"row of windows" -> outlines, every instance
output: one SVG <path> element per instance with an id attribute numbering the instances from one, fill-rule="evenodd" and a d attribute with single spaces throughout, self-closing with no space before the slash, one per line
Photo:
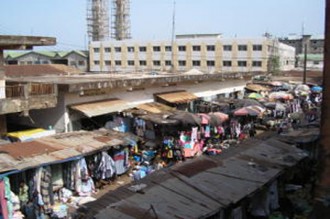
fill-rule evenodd
<path id="1" fill-rule="evenodd" d="M 44 60 L 40 61 L 22 61 L 18 62 L 21 64 L 19 65 L 25 65 L 25 64 L 29 65 L 36 64 L 51 64 L 52 62 L 47 60 Z M 78 64 L 79 66 L 83 66 L 85 65 L 85 61 L 81 60 L 80 61 L 76 62 L 78 61 L 70 61 L 69 65 L 70 64 L 72 66 L 76 66 Z"/>
<path id="2" fill-rule="evenodd" d="M 262 61 L 252 61 L 252 66 L 255 67 L 261 67 L 262 65 Z M 237 61 L 237 65 L 240 67 L 246 67 L 247 65 L 247 61 Z M 231 67 L 232 65 L 232 61 L 223 61 L 223 66 L 226 67 Z M 199 60 L 193 60 L 192 63 L 193 66 L 201 66 L 201 61 Z M 207 60 L 206 63 L 207 66 L 215 66 L 215 61 L 211 60 Z M 153 66 L 161 66 L 161 61 L 157 60 L 154 60 L 153 62 Z M 186 66 L 186 61 L 184 60 L 179 60 L 178 63 L 179 66 Z M 128 60 L 127 63 L 128 66 L 133 66 L 135 65 L 135 61 L 133 60 Z M 145 60 L 140 60 L 139 63 L 140 66 L 145 66 L 147 65 L 147 61 Z M 120 66 L 122 65 L 122 61 L 120 60 L 116 60 L 115 63 L 116 66 Z M 165 65 L 167 66 L 171 66 L 172 62 L 169 60 L 165 60 Z M 112 65 L 111 64 L 111 61 L 109 60 L 107 60 L 103 63 L 108 66 Z M 95 60 L 94 63 L 96 65 L 100 65 L 100 61 Z"/>
<path id="3" fill-rule="evenodd" d="M 252 48 L 253 51 L 262 51 L 262 45 L 258 45 L 260 44 L 256 45 L 253 45 Z M 248 50 L 248 46 L 246 45 L 238 45 L 238 51 L 246 51 Z M 215 45 L 207 45 L 206 48 L 207 51 L 215 51 L 216 48 Z M 223 45 L 223 50 L 226 51 L 232 51 L 232 45 Z M 199 45 L 193 45 L 192 47 L 192 51 L 201 51 L 201 46 Z M 161 50 L 161 46 L 153 46 L 152 49 L 153 52 L 160 52 Z M 186 51 L 186 46 L 180 45 L 182 46 L 178 46 L 178 51 L 182 52 Z M 139 49 L 139 52 L 145 52 L 147 51 L 147 47 L 145 46 L 141 46 L 137 49 Z M 135 52 L 135 47 L 127 47 L 127 52 Z M 172 51 L 172 47 L 170 46 L 165 46 L 165 50 L 166 52 L 170 52 Z M 117 52 L 121 52 L 123 48 L 119 47 L 114 47 L 114 51 Z M 104 52 L 109 53 L 111 52 L 111 48 L 109 47 L 105 47 L 104 50 Z M 100 48 L 95 48 L 93 49 L 94 53 L 98 53 L 100 52 Z"/>

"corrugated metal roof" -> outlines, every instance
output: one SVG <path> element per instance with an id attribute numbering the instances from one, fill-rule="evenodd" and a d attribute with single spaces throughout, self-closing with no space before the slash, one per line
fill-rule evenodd
<path id="1" fill-rule="evenodd" d="M 152 103 L 147 103 L 141 104 L 136 106 L 136 108 L 147 111 L 147 112 L 152 113 L 163 113 L 165 111 L 171 111 L 175 110 L 175 109 L 166 105 L 160 103 L 154 102 L 150 102 Z"/>
<path id="2" fill-rule="evenodd" d="M 203 156 L 183 163 L 168 169 L 163 169 L 147 176 L 137 183 L 146 184 L 146 188 L 140 193 L 131 192 L 129 188 L 134 184 L 127 185 L 106 194 L 94 202 L 88 203 L 77 211 L 85 218 L 102 218 L 106 215 L 118 216 L 118 218 L 155 218 L 203 218 L 211 216 L 232 204 L 236 203 L 255 192 L 267 183 L 271 182 L 283 172 L 285 168 L 293 166 L 300 160 L 308 156 L 303 151 L 290 145 L 271 139 L 260 141 L 262 140 L 253 139 L 245 142 L 237 147 L 232 147 L 219 156 L 209 157 Z M 136 209 L 137 215 L 132 214 Z"/>
<path id="3" fill-rule="evenodd" d="M 13 170 L 22 170 L 51 163 L 63 162 L 68 159 L 70 159 L 94 152 L 109 148 L 110 147 L 129 144 L 132 134 L 121 133 L 115 131 L 102 129 L 100 130 L 88 132 L 89 131 L 80 131 L 69 133 L 63 133 L 41 138 L 28 142 L 23 142 L 11 143 L 4 145 L 0 145 L 0 173 Z"/>
<path id="4" fill-rule="evenodd" d="M 5 75 L 9 77 L 36 76 L 63 75 L 74 74 L 78 74 L 82 71 L 78 69 L 73 67 L 62 64 L 39 64 L 37 65 L 5 65 L 4 67 Z"/>
<path id="5" fill-rule="evenodd" d="M 128 109 L 133 107 L 133 105 L 123 100 L 117 99 L 110 99 L 112 100 L 107 100 L 95 102 L 79 104 L 73 105 L 69 107 L 73 109 L 81 112 L 87 116 L 88 117 L 92 117 L 106 114 L 119 111 L 119 112 L 123 110 Z"/>
<path id="6" fill-rule="evenodd" d="M 198 96 L 197 96 L 192 93 L 185 91 L 173 91 L 175 92 L 166 93 L 156 94 L 156 96 L 165 101 L 171 103 L 185 103 L 198 99 Z"/>

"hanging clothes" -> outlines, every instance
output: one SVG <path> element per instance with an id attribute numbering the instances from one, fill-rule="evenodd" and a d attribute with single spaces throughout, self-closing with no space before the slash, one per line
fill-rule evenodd
<path id="1" fill-rule="evenodd" d="M 63 177 L 64 187 L 70 190 L 74 190 L 75 179 L 74 172 L 75 162 L 77 161 L 71 161 L 73 162 L 68 162 L 63 164 Z"/>
<path id="2" fill-rule="evenodd" d="M 101 154 L 101 159 L 99 164 L 97 168 L 97 179 L 108 179 L 112 177 L 115 173 L 115 164 L 113 160 L 109 154 L 107 152 L 103 151 Z"/>
<path id="3" fill-rule="evenodd" d="M 5 189 L 5 197 L 7 201 L 7 205 L 8 213 L 9 218 L 11 218 L 13 214 L 13 208 L 12 197 L 12 193 L 10 185 L 10 182 L 8 177 L 4 177 Z"/>
<path id="4" fill-rule="evenodd" d="M 9 217 L 8 218 L 8 213 L 7 202 L 5 192 L 6 194 L 5 189 L 5 183 L 3 179 L 0 182 L 0 214 L 3 219 L 8 219 Z"/>
<path id="5" fill-rule="evenodd" d="M 115 170 L 116 174 L 120 175 L 126 173 L 129 167 L 128 154 L 128 150 L 126 149 L 122 149 L 124 150 L 119 150 L 114 152 L 113 158 L 115 166 Z"/>
<path id="6" fill-rule="evenodd" d="M 52 177 L 50 165 L 42 168 L 41 180 L 40 187 L 40 193 L 42 197 L 44 203 L 46 207 L 54 204 L 54 199 L 52 181 Z"/>

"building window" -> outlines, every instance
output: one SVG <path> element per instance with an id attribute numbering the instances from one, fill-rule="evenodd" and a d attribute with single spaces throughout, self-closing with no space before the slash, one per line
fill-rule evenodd
<path id="1" fill-rule="evenodd" d="M 127 63 L 129 66 L 134 66 L 134 60 L 128 60 Z"/>
<path id="2" fill-rule="evenodd" d="M 153 63 L 154 66 L 160 66 L 161 64 L 162 63 L 158 60 L 154 60 Z"/>
<path id="3" fill-rule="evenodd" d="M 313 61 L 314 66 L 315 65 L 319 65 L 319 61 Z"/>
<path id="4" fill-rule="evenodd" d="M 21 65 L 25 65 L 26 64 L 25 61 L 20 61 L 19 64 Z"/>
<path id="5" fill-rule="evenodd" d="M 207 64 L 208 67 L 212 67 L 215 66 L 215 61 L 213 60 L 207 60 L 206 64 Z"/>
<path id="6" fill-rule="evenodd" d="M 247 61 L 239 61 L 237 62 L 239 67 L 246 67 L 247 65 Z"/>
<path id="7" fill-rule="evenodd" d="M 160 52 L 161 50 L 160 46 L 154 46 L 153 49 L 154 52 Z"/>
<path id="8" fill-rule="evenodd" d="M 93 48 L 94 53 L 99 53 L 99 48 Z"/>
<path id="9" fill-rule="evenodd" d="M 253 61 L 252 64 L 253 67 L 261 67 L 262 66 L 262 62 L 260 61 Z"/>
<path id="10" fill-rule="evenodd" d="M 192 50 L 195 51 L 200 51 L 201 50 L 201 46 L 197 45 L 193 45 L 195 46 L 192 46 Z"/>
<path id="11" fill-rule="evenodd" d="M 81 60 L 79 62 L 78 60 L 78 65 L 81 66 L 85 65 L 85 61 Z"/>
<path id="12" fill-rule="evenodd" d="M 127 52 L 134 52 L 134 47 L 127 47 Z"/>
<path id="13" fill-rule="evenodd" d="M 230 61 L 223 61 L 223 66 L 226 67 L 231 67 L 232 66 L 232 62 Z"/>
<path id="14" fill-rule="evenodd" d="M 170 46 L 165 46 L 165 51 L 167 52 L 171 52 L 172 51 L 172 47 Z"/>
<path id="15" fill-rule="evenodd" d="M 224 51 L 232 51 L 232 45 L 224 45 L 223 48 Z"/>
<path id="16" fill-rule="evenodd" d="M 184 60 L 179 60 L 178 63 L 179 66 L 186 66 L 186 61 Z"/>
<path id="17" fill-rule="evenodd" d="M 109 60 L 105 60 L 105 62 L 104 62 L 106 66 L 110 66 L 111 65 L 111 61 Z"/>
<path id="18" fill-rule="evenodd" d="M 34 64 L 41 64 L 41 61 L 35 61 Z"/>
<path id="19" fill-rule="evenodd" d="M 44 60 L 43 62 L 42 60 L 42 64 L 49 64 L 49 61 L 48 60 Z"/>
<path id="20" fill-rule="evenodd" d="M 178 46 L 178 51 L 184 52 L 185 50 L 186 52 L 186 46 Z"/>
<path id="21" fill-rule="evenodd" d="M 215 46 L 213 45 L 207 45 L 206 49 L 208 50 L 206 51 L 215 51 Z"/>
<path id="22" fill-rule="evenodd" d="M 96 60 L 94 60 L 94 65 L 99 65 L 100 63 L 100 61 Z"/>
<path id="23" fill-rule="evenodd" d="M 147 64 L 146 60 L 140 60 L 139 62 L 140 66 L 146 66 Z"/>
<path id="24" fill-rule="evenodd" d="M 247 45 L 238 45 L 238 50 L 241 51 L 247 51 Z"/>
<path id="25" fill-rule="evenodd" d="M 104 52 L 109 53 L 111 52 L 111 48 L 109 47 L 105 47 L 104 50 Z"/>
<path id="26" fill-rule="evenodd" d="M 121 60 L 115 60 L 115 65 L 117 66 L 121 66 Z"/>
<path id="27" fill-rule="evenodd" d="M 115 52 L 121 52 L 121 47 L 115 47 Z"/>
<path id="28" fill-rule="evenodd" d="M 147 48 L 145 46 L 141 46 L 140 48 L 139 46 L 139 51 L 142 52 L 146 52 Z"/>
<path id="29" fill-rule="evenodd" d="M 262 51 L 262 45 L 253 45 L 253 51 Z"/>
<path id="30" fill-rule="evenodd" d="M 165 60 L 165 65 L 167 66 L 171 66 L 172 65 L 170 60 Z"/>
<path id="31" fill-rule="evenodd" d="M 34 63 L 31 61 L 27 61 L 28 66 L 29 65 L 32 65 Z"/>
<path id="32" fill-rule="evenodd" d="M 193 66 L 200 66 L 200 60 L 193 60 L 192 63 Z"/>

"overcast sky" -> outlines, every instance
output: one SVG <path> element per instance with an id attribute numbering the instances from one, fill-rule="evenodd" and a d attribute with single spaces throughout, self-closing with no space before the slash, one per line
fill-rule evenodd
<path id="1" fill-rule="evenodd" d="M 176 0 L 175 9 L 175 34 L 221 33 L 226 37 L 236 37 L 240 38 L 260 36 L 266 32 L 278 37 L 286 36 L 293 33 L 301 34 L 303 28 L 305 34 L 324 35 L 325 0 Z M 86 18 L 87 0 L 1 0 L 0 11 L 0 35 L 34 35 L 51 36 L 57 38 L 57 45 L 54 50 L 84 49 L 88 43 Z M 130 0 L 131 32 L 133 39 L 142 39 L 146 40 L 155 39 L 171 39 L 172 31 L 173 4 L 174 0 Z"/>

